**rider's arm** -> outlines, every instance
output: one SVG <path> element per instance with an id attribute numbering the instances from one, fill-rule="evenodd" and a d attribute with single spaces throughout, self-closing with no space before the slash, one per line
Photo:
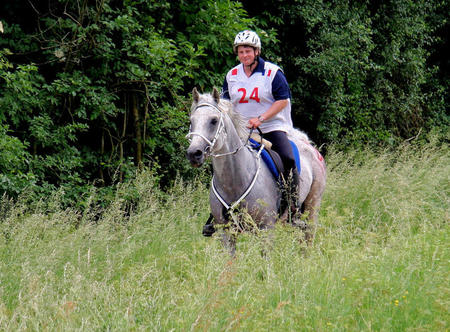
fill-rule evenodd
<path id="1" fill-rule="evenodd" d="M 281 70 L 278 70 L 274 79 L 272 83 L 272 94 L 275 100 L 269 109 L 257 118 L 250 119 L 249 123 L 249 127 L 256 127 L 260 126 L 262 122 L 268 120 L 274 116 L 278 113 L 288 105 L 288 100 L 290 97 L 290 91 L 288 83 L 284 74 Z"/>
<path id="2" fill-rule="evenodd" d="M 261 125 L 261 123 L 273 117 L 274 116 L 287 106 L 289 100 L 285 99 L 283 100 L 276 100 L 270 107 L 270 108 L 261 115 L 259 117 L 253 118 L 249 120 L 249 127 L 257 127 Z"/>
<path id="3" fill-rule="evenodd" d="M 222 88 L 221 97 L 221 98 L 229 100 L 231 99 L 229 94 L 228 87 L 228 83 L 226 77 L 225 77 Z"/>

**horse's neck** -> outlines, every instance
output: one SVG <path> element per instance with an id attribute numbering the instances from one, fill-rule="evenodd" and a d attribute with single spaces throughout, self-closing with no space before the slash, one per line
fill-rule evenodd
<path id="1" fill-rule="evenodd" d="M 255 163 L 254 156 L 247 147 L 242 147 L 235 153 L 219 157 L 213 158 L 214 182 L 219 191 L 229 196 L 232 196 L 238 194 L 249 185 L 254 175 Z M 228 153 L 236 150 L 243 144 L 235 131 L 226 133 L 228 134 L 227 140 L 221 149 L 218 153 Z"/>

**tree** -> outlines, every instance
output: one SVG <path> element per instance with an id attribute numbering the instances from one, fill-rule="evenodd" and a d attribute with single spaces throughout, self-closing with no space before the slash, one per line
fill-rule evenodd
<path id="1" fill-rule="evenodd" d="M 365 143 L 380 144 L 392 143 L 415 135 L 423 128 L 426 132 L 436 125 L 448 127 L 446 92 L 448 85 L 448 75 L 443 78 L 438 74 L 443 64 L 439 57 L 447 59 L 443 52 L 433 61 L 441 67 L 430 66 L 430 55 L 446 41 L 436 37 L 436 31 L 448 25 L 449 4 L 445 2 L 394 0 L 377 2 L 365 1 L 361 2 L 296 0 L 282 3 L 278 2 L 264 1 L 257 6 L 251 1 L 243 1 L 244 7 L 264 25 L 275 29 L 282 43 L 275 49 L 267 45 L 277 56 L 288 77 L 293 94 L 294 123 L 309 132 L 316 142 L 320 143 L 341 141 L 344 145 Z"/>
<path id="2" fill-rule="evenodd" d="M 33 1 L 5 4 L 4 37 L 0 41 L 4 64 L 0 73 L 0 121 L 28 154 L 23 156 L 30 165 L 38 186 L 52 188 L 66 183 L 68 191 L 75 187 L 83 187 L 88 181 L 106 184 L 122 181 L 133 175 L 137 166 L 145 164 L 156 171 L 163 184 L 171 181 L 177 172 L 187 174 L 192 171 L 184 160 L 184 136 L 188 129 L 188 108 L 190 92 L 195 85 L 205 89 L 220 85 L 225 68 L 234 58 L 230 47 L 235 30 L 242 29 L 251 23 L 239 3 L 231 1 L 201 1 L 190 4 L 183 2 L 136 0 L 137 1 L 99 0 L 93 2 L 60 0 L 47 3 Z M 221 57 L 212 56 L 222 47 Z M 224 29 L 223 25 L 229 25 L 230 29 Z M 78 190 L 71 195 L 76 197 Z"/>

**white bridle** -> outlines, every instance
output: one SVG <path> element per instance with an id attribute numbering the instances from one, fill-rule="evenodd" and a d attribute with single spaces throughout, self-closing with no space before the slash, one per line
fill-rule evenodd
<path id="1" fill-rule="evenodd" d="M 224 116 L 223 112 L 220 108 L 213 104 L 207 103 L 199 103 L 194 110 L 195 111 L 202 107 L 211 107 L 220 114 L 218 127 L 212 141 L 211 141 L 200 132 L 194 132 L 190 131 L 186 136 L 186 138 L 193 136 L 198 136 L 205 140 L 208 144 L 205 149 L 205 153 L 209 151 L 209 155 L 212 157 L 220 157 L 229 155 L 237 153 L 245 145 L 241 142 L 240 146 L 233 151 L 220 154 L 216 154 L 212 153 L 214 147 L 219 137 L 225 129 Z M 223 134 L 226 135 L 226 132 Z"/>

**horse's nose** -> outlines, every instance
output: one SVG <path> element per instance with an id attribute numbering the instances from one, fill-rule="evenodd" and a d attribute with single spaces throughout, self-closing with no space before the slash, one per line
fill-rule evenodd
<path id="1" fill-rule="evenodd" d="M 200 166 L 203 162 L 203 151 L 199 149 L 189 149 L 187 152 L 187 156 L 192 165 L 196 166 Z"/>

